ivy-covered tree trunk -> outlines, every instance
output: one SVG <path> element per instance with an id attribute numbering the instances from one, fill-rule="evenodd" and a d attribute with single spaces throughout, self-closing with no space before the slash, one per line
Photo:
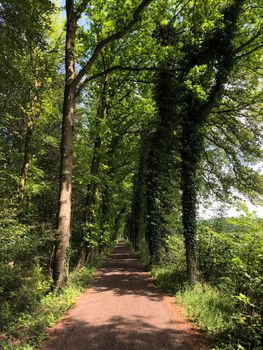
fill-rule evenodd
<path id="1" fill-rule="evenodd" d="M 182 125 L 181 138 L 181 181 L 182 203 L 182 219 L 185 242 L 188 281 L 194 285 L 197 278 L 197 270 L 195 253 L 196 235 L 196 228 L 197 196 L 198 192 L 197 183 L 197 171 L 203 149 L 203 139 L 204 127 L 212 110 L 221 97 L 224 87 L 228 80 L 233 65 L 234 53 L 232 44 L 235 34 L 237 23 L 244 1 L 237 0 L 223 10 L 223 26 L 215 31 L 212 37 L 208 37 L 203 43 L 199 50 L 193 49 L 187 52 L 189 65 L 182 74 L 181 81 L 187 80 L 187 76 L 191 69 L 203 65 L 207 65 L 207 76 L 214 76 L 214 81 L 211 81 L 203 76 L 197 83 L 208 92 L 205 100 L 200 97 L 191 89 L 185 92 L 184 99 L 184 104 L 181 121 Z M 218 43 L 216 47 L 214 43 Z"/>
<path id="2" fill-rule="evenodd" d="M 137 172 L 135 175 L 133 190 L 132 208 L 131 215 L 131 233 L 130 231 L 131 238 L 131 242 L 135 250 L 136 251 L 140 249 L 140 245 L 141 241 L 145 236 L 146 214 L 146 197 L 145 199 L 146 191 L 146 180 L 145 167 L 147 160 L 148 155 L 147 140 L 146 142 L 147 137 L 141 136 L 141 144 L 139 153 L 139 159 Z"/>
<path id="3" fill-rule="evenodd" d="M 191 118 L 191 116 L 186 115 L 183 119 L 182 133 L 181 158 L 181 196 L 183 232 L 184 234 L 186 254 L 187 273 L 188 281 L 193 284 L 194 284 L 197 278 L 196 254 L 195 256 L 196 248 L 196 226 L 197 208 L 196 204 L 197 200 L 197 167 L 198 167 L 201 149 L 202 137 L 200 133 L 199 128 Z"/>
<path id="4" fill-rule="evenodd" d="M 63 115 L 62 128 L 61 153 L 60 178 L 59 204 L 58 213 L 58 223 L 54 256 L 53 269 L 53 289 L 56 290 L 60 289 L 63 285 L 65 280 L 65 276 L 67 272 L 67 250 L 69 245 L 71 226 L 72 177 L 73 157 L 73 126 L 75 111 L 75 103 L 76 87 L 74 83 L 75 73 L 74 45 L 76 30 L 77 19 L 74 10 L 74 2 L 71 0 L 67 0 L 66 5 L 67 18 L 66 37 L 65 60 L 66 77 L 64 93 Z"/>
<path id="5" fill-rule="evenodd" d="M 150 256 L 150 264 L 154 264 L 159 262 L 161 252 L 165 239 L 169 233 L 167 225 L 167 217 L 172 208 L 172 198 L 170 197 L 171 189 L 171 177 L 175 168 L 174 152 L 176 141 L 175 133 L 176 115 L 174 105 L 174 87 L 172 73 L 166 72 L 159 73 L 156 89 L 156 100 L 158 108 L 158 118 L 156 128 L 153 134 L 150 142 L 148 159 L 147 164 L 147 188 L 146 192 L 147 210 L 147 219 L 145 235 L 149 250 Z"/>

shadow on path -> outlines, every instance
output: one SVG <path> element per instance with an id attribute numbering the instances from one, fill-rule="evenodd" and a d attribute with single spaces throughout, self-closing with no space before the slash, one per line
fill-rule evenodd
<path id="1" fill-rule="evenodd" d="M 49 337 L 40 349 L 45 350 L 175 350 L 209 350 L 203 338 L 192 325 L 186 322 L 184 318 L 174 312 L 170 313 L 165 305 L 162 294 L 153 284 L 149 274 L 145 272 L 136 257 L 132 255 L 126 245 L 119 244 L 111 255 L 105 262 L 94 278 L 90 289 L 79 298 L 74 308 L 53 328 L 49 332 Z"/>
<path id="2" fill-rule="evenodd" d="M 175 330 L 167 325 L 167 328 L 159 329 L 148 323 L 140 319 L 140 316 L 134 316 L 134 320 L 128 320 L 122 317 L 114 316 L 104 325 L 98 326 L 93 326 L 88 323 L 74 320 L 64 323 L 64 328 L 53 333 L 50 340 L 43 349 L 50 350 L 65 350 L 69 349 L 76 350 L 111 350 L 115 349 L 124 350 L 171 350 L 202 349 L 202 347 L 195 347 L 194 343 L 198 340 L 198 335 L 193 336 L 189 333 Z"/>
<path id="3" fill-rule="evenodd" d="M 132 295 L 145 296 L 156 301 L 162 299 L 162 295 L 158 289 L 151 283 L 152 280 L 149 275 L 144 269 L 137 259 L 129 250 L 125 244 L 119 244 L 109 258 L 105 262 L 103 266 L 93 280 L 92 285 L 94 292 L 108 291 L 112 291 L 119 296 L 131 294 Z"/>

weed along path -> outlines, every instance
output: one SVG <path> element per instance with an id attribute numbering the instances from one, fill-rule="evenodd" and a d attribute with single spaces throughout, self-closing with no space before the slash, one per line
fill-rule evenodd
<path id="1" fill-rule="evenodd" d="M 188 323 L 182 315 L 179 308 L 172 304 L 172 298 L 164 296 L 153 284 L 149 274 L 145 272 L 135 256 L 130 252 L 128 247 L 123 244 L 119 244 L 105 262 L 103 266 L 94 277 L 91 287 L 78 299 L 74 307 L 58 322 L 56 326 L 49 330 L 49 337 L 43 344 L 40 350 L 196 350 L 205 350 L 209 349 L 203 337 L 192 324 Z"/>

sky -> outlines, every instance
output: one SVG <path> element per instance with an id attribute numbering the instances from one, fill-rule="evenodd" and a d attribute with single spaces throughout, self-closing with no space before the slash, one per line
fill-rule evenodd
<path id="1" fill-rule="evenodd" d="M 210 208 L 205 208 L 205 207 L 201 205 L 199 209 L 199 217 L 205 219 L 207 219 L 218 216 L 218 212 L 222 210 L 222 203 L 217 202 L 219 201 L 215 201 L 208 207 Z M 223 204 L 224 215 L 222 216 L 233 217 L 237 217 L 243 214 L 244 214 L 244 212 L 239 210 L 237 206 L 228 206 L 227 204 Z M 263 218 L 263 206 L 256 206 L 247 200 L 245 200 L 245 203 L 250 214 L 255 213 L 257 217 Z"/>
<path id="2" fill-rule="evenodd" d="M 209 208 L 206 208 L 202 205 L 200 205 L 199 211 L 199 215 L 201 218 L 208 219 L 216 216 L 218 211 L 223 207 L 225 216 L 232 217 L 237 217 L 243 214 L 244 214 L 244 212 L 239 210 L 238 206 L 234 206 L 234 205 L 231 206 L 225 203 L 219 202 L 216 200 L 211 200 L 211 203 L 209 203 Z M 250 202 L 247 198 L 243 196 L 239 193 L 235 193 L 241 198 L 242 201 L 246 206 L 250 214 L 254 213 L 257 217 L 263 218 L 263 205 L 255 205 Z M 262 176 L 263 176 L 263 162 L 261 162 L 251 167 L 255 170 L 259 171 Z"/>

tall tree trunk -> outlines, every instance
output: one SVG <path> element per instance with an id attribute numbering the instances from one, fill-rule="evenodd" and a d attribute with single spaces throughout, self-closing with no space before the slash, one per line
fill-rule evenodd
<path id="1" fill-rule="evenodd" d="M 148 153 L 148 149 L 149 145 L 147 143 L 147 138 L 141 135 L 141 143 L 139 155 L 139 161 L 137 173 L 135 176 L 134 184 L 132 205 L 131 220 L 132 220 L 131 225 L 131 242 L 135 250 L 136 251 L 140 249 L 140 245 L 141 241 L 145 235 L 146 215 L 146 201 L 145 197 L 146 191 L 146 182 L 145 165 L 147 161 Z"/>
<path id="2" fill-rule="evenodd" d="M 183 118 L 182 134 L 181 157 L 181 170 L 182 216 L 183 229 L 185 242 L 186 255 L 187 273 L 188 281 L 193 285 L 197 279 L 197 269 L 195 252 L 196 240 L 196 235 L 197 191 L 197 187 L 196 183 L 197 179 L 197 167 L 199 162 L 201 150 L 202 138 L 198 125 L 190 118 Z"/>
<path id="3" fill-rule="evenodd" d="M 100 135 L 98 135 L 95 140 L 93 149 L 93 153 L 90 170 L 91 180 L 87 187 L 87 192 L 84 210 L 83 217 L 83 223 L 85 224 L 86 222 L 93 223 L 95 219 L 94 216 L 98 196 L 99 184 L 98 180 L 96 178 L 99 172 L 101 155 L 100 155 L 102 144 L 102 140 Z M 106 103 L 106 98 L 108 82 L 108 75 L 105 75 L 102 85 L 101 100 L 97 113 L 98 123 L 107 118 L 108 111 L 108 107 Z M 87 260 L 89 253 L 89 247 L 87 247 L 84 237 L 86 233 L 83 229 L 82 236 L 82 241 L 81 241 L 79 253 L 77 265 L 78 268 L 84 265 Z"/>
<path id="4" fill-rule="evenodd" d="M 98 175 L 100 163 L 100 159 L 101 139 L 100 137 L 97 137 L 94 143 L 93 154 L 92 160 L 90 169 L 91 181 L 87 186 L 87 191 L 84 209 L 83 216 L 83 223 L 89 222 L 90 223 L 94 222 L 94 210 L 96 205 L 98 194 L 98 189 L 99 185 L 96 176 Z M 80 246 L 78 259 L 77 266 L 79 268 L 85 264 L 88 259 L 89 253 L 89 248 L 86 243 L 84 238 L 86 233 L 85 229 L 83 229 Z"/>
<path id="5" fill-rule="evenodd" d="M 21 201 L 22 204 L 24 200 L 25 188 L 26 182 L 29 169 L 29 165 L 31 156 L 31 147 L 33 132 L 33 122 L 31 116 L 27 116 L 27 126 L 25 139 L 24 148 L 24 156 L 23 163 L 20 176 L 18 192 L 19 192 L 19 197 Z"/>
<path id="6" fill-rule="evenodd" d="M 60 180 L 59 202 L 58 215 L 58 223 L 54 256 L 53 271 L 53 290 L 58 290 L 63 286 L 67 272 L 67 264 L 66 257 L 69 244 L 71 227 L 71 212 L 72 180 L 73 154 L 73 128 L 75 109 L 75 103 L 76 87 L 74 83 L 75 73 L 74 47 L 77 19 L 74 10 L 74 0 L 67 0 L 66 5 L 67 18 L 66 37 L 65 60 L 66 77 L 64 93 L 63 115 L 62 128 L 61 151 Z"/>
<path id="7" fill-rule="evenodd" d="M 121 38 L 130 31 L 133 27 L 141 18 L 141 13 L 147 7 L 151 0 L 143 0 L 135 10 L 132 18 L 121 31 L 117 32 L 102 40 L 95 48 L 89 59 L 76 77 L 75 72 L 74 45 L 78 20 L 88 4 L 88 0 L 82 0 L 76 9 L 74 9 L 75 0 L 66 0 L 66 12 L 67 16 L 66 35 L 65 60 L 66 79 L 64 93 L 63 116 L 62 129 L 61 152 L 60 183 L 58 218 L 58 225 L 54 257 L 53 270 L 53 290 L 60 289 L 64 283 L 66 256 L 70 238 L 71 214 L 72 175 L 72 156 L 73 134 L 73 126 L 75 110 L 75 101 L 77 89 L 80 84 L 82 89 L 87 81 L 81 82 L 91 68 L 105 46 Z"/>
<path id="8" fill-rule="evenodd" d="M 172 179 L 175 175 L 176 164 L 175 159 L 176 138 L 175 133 L 177 120 L 175 111 L 174 100 L 174 85 L 172 73 L 168 72 L 159 73 L 156 89 L 156 100 L 158 108 L 158 115 L 159 119 L 157 122 L 156 129 L 151 138 L 149 148 L 149 154 L 147 164 L 147 191 L 146 189 L 147 217 L 145 235 L 149 250 L 150 256 L 150 264 L 158 264 L 160 261 L 162 248 L 164 247 L 165 239 L 169 233 L 167 222 L 168 213 L 172 210 L 173 202 L 173 198 L 171 197 Z"/>
<path id="9" fill-rule="evenodd" d="M 27 116 L 27 121 L 25 138 L 24 147 L 24 157 L 20 177 L 18 189 L 19 197 L 21 205 L 23 208 L 25 193 L 25 188 L 32 154 L 32 150 L 33 128 L 35 120 L 39 117 L 39 110 L 37 105 L 38 101 L 38 90 L 40 86 L 39 75 L 39 71 L 37 65 L 34 69 L 34 73 L 35 77 L 33 81 L 33 86 L 30 93 L 30 111 Z M 31 60 L 37 60 L 33 52 L 31 55 Z M 24 210 L 21 207 L 21 212 Z"/>

